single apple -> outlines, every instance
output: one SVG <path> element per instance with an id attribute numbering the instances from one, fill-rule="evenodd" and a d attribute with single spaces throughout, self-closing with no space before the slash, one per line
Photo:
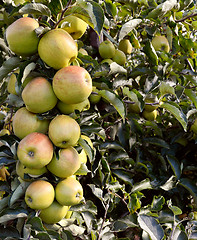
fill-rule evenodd
<path id="1" fill-rule="evenodd" d="M 132 103 L 134 102 L 128 104 L 128 112 L 130 112 L 138 114 L 141 112 L 139 104 L 140 104 L 138 100 L 137 102 Z"/>
<path id="2" fill-rule="evenodd" d="M 168 41 L 166 37 L 164 36 L 155 36 L 152 40 L 152 44 L 153 46 L 156 51 L 164 51 L 168 53 L 170 50 L 169 42 Z"/>
<path id="3" fill-rule="evenodd" d="M 130 39 L 122 39 L 119 43 L 118 49 L 122 51 L 127 55 L 131 54 L 133 47 L 132 49 L 132 45 L 130 41 L 128 40 Z"/>
<path id="4" fill-rule="evenodd" d="M 55 195 L 56 199 L 61 205 L 66 206 L 70 206 L 78 204 L 83 198 L 83 188 L 79 181 L 71 177 L 69 177 L 61 181 L 56 185 L 55 190 Z"/>
<path id="5" fill-rule="evenodd" d="M 57 98 L 54 93 L 51 83 L 45 78 L 41 77 L 37 77 L 33 79 L 25 86 L 25 87 L 22 92 L 22 98 L 26 106 L 27 110 L 34 113 L 43 113 L 48 111 L 55 107 L 55 106 L 57 102 Z"/>
<path id="6" fill-rule="evenodd" d="M 20 73 L 19 72 L 19 69 L 17 69 L 9 76 L 8 81 L 7 87 L 8 93 L 12 94 L 17 95 L 17 93 L 15 87 L 17 79 L 16 74 Z"/>
<path id="7" fill-rule="evenodd" d="M 146 96 L 144 102 L 145 100 L 145 104 L 144 109 L 149 112 L 151 112 L 155 110 L 159 107 L 159 101 L 157 97 L 158 96 L 152 95 L 154 94 L 150 94 Z"/>
<path id="8" fill-rule="evenodd" d="M 8 27 L 6 30 L 6 39 L 8 43 L 8 45 L 11 50 L 12 51 L 18 55 L 23 56 L 30 56 L 36 53 L 38 49 L 39 38 L 36 34 L 35 29 L 39 27 L 39 23 L 34 19 L 29 17 L 23 17 L 18 19 L 10 25 Z"/>
<path id="9" fill-rule="evenodd" d="M 90 75 L 85 68 L 78 66 L 68 66 L 57 71 L 53 78 L 53 89 L 58 99 L 63 102 L 69 104 L 76 104 L 84 101 L 88 98 L 92 91 L 92 80 Z"/>
<path id="10" fill-rule="evenodd" d="M 57 70 L 68 66 L 77 58 L 78 53 L 78 49 L 77 44 L 74 40 L 69 33 L 62 29 L 54 29 L 44 34 L 44 35 L 40 40 L 38 47 L 38 52 L 41 59 L 49 66 Z"/>
<path id="11" fill-rule="evenodd" d="M 92 91 L 89 97 L 90 103 L 92 104 L 96 104 L 100 101 L 101 97 L 101 95 L 99 95 L 99 91 L 94 85 L 92 88 Z"/>
<path id="12" fill-rule="evenodd" d="M 115 55 L 115 47 L 113 43 L 107 40 L 102 42 L 101 42 L 99 46 L 99 53 L 102 58 L 105 59 L 113 58 Z"/>
<path id="13" fill-rule="evenodd" d="M 84 149 L 83 149 L 79 152 L 78 156 L 79 154 L 79 158 L 80 162 L 86 164 L 87 160 L 87 155 Z M 91 140 L 88 136 L 84 135 L 81 135 L 81 138 L 87 141 L 87 142 L 90 146 L 93 150 L 93 144 Z"/>
<path id="14" fill-rule="evenodd" d="M 33 209 L 39 210 L 40 209 L 44 209 L 50 206 L 53 202 L 55 197 L 55 193 L 53 185 L 47 181 L 43 180 L 37 180 L 33 182 L 27 187 L 25 194 L 25 201 L 28 206 Z"/>
<path id="15" fill-rule="evenodd" d="M 26 109 L 26 107 L 23 107 L 17 110 L 17 111 L 14 115 L 12 123 L 13 129 L 14 134 L 19 138 L 22 139 L 29 134 L 33 132 L 38 132 L 46 134 L 48 130 L 49 122 L 49 120 L 47 119 L 40 120 L 36 114 L 31 112 Z"/>
<path id="16" fill-rule="evenodd" d="M 86 22 L 79 18 L 73 15 L 69 15 L 67 16 L 66 16 L 61 24 L 61 28 L 67 31 L 75 40 L 81 38 L 85 32 L 87 28 L 88 24 Z"/>
<path id="17" fill-rule="evenodd" d="M 53 201 L 53 202 L 50 206 L 46 208 L 41 210 L 39 216 L 44 223 L 49 224 L 53 224 L 57 223 L 61 220 L 67 215 L 68 209 L 69 208 L 68 206 L 64 206 L 60 205 L 57 201 Z"/>
<path id="18" fill-rule="evenodd" d="M 89 99 L 86 99 L 86 100 L 80 103 L 74 104 L 67 104 L 61 101 L 58 101 L 57 106 L 57 107 L 60 111 L 61 113 L 66 114 L 70 114 L 74 112 L 76 110 L 78 110 L 80 112 L 88 110 L 90 108 L 90 104 Z"/>
<path id="19" fill-rule="evenodd" d="M 48 132 L 49 137 L 55 146 L 62 148 L 66 148 L 71 146 L 75 146 L 77 143 L 81 134 L 80 127 L 76 120 L 75 121 L 72 117 L 65 115 L 58 115 L 50 122 Z"/>
<path id="20" fill-rule="evenodd" d="M 74 174 L 80 167 L 80 162 L 78 153 L 76 149 L 72 147 L 67 147 L 69 148 L 61 149 L 58 151 L 58 155 L 54 154 L 53 158 L 47 166 L 48 170 L 56 176 L 62 178 L 66 178 Z"/>
<path id="21" fill-rule="evenodd" d="M 124 52 L 118 49 L 116 49 L 115 52 L 115 54 L 113 58 L 112 59 L 113 61 L 120 65 L 125 65 L 126 61 L 126 56 Z"/>
<path id="22" fill-rule="evenodd" d="M 21 162 L 21 163 L 27 167 L 32 168 L 41 168 L 48 164 L 51 160 L 53 156 L 53 145 L 47 135 L 40 133 L 34 132 L 29 134 L 19 142 L 17 150 L 17 154 L 18 158 Z"/>
<path id="23" fill-rule="evenodd" d="M 24 165 L 19 161 L 21 160 L 18 160 L 16 164 L 16 172 L 19 177 L 25 181 L 31 181 L 32 176 L 34 178 L 35 178 L 39 177 L 45 173 L 47 172 L 47 168 L 46 167 L 38 168 L 29 168 Z M 29 174 L 29 178 L 28 176 Z"/>
<path id="24" fill-rule="evenodd" d="M 145 110 L 143 110 L 142 115 L 146 120 L 152 121 L 156 120 L 157 114 L 158 114 L 157 110 L 155 110 L 151 112 L 149 112 Z"/>

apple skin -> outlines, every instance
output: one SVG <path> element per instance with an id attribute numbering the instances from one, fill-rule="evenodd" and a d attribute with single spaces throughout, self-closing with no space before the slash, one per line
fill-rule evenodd
<path id="1" fill-rule="evenodd" d="M 54 188 L 51 183 L 48 182 L 44 180 L 36 180 L 30 184 L 26 190 L 25 195 L 25 201 L 26 203 L 30 208 L 38 210 L 39 209 L 44 209 L 50 206 L 53 202 L 55 197 L 55 193 Z"/>
<path id="2" fill-rule="evenodd" d="M 99 91 L 94 85 L 92 88 L 92 92 L 89 97 L 90 103 L 92 104 L 96 104 L 100 101 L 101 97 L 102 96 L 98 94 L 99 92 Z"/>
<path id="3" fill-rule="evenodd" d="M 82 186 L 79 181 L 71 177 L 69 177 L 61 181 L 56 185 L 55 190 L 55 195 L 56 199 L 61 205 L 66 206 L 70 206 L 78 204 L 83 198 L 83 190 Z"/>
<path id="4" fill-rule="evenodd" d="M 119 43 L 118 49 L 122 51 L 127 55 L 131 54 L 133 48 L 131 42 L 130 43 L 129 39 L 122 39 Z"/>
<path id="5" fill-rule="evenodd" d="M 85 32 L 87 28 L 88 24 L 86 22 L 79 18 L 73 15 L 70 15 L 65 17 L 61 25 L 61 28 L 68 32 L 75 40 L 81 38 Z"/>
<path id="6" fill-rule="evenodd" d="M 6 32 L 6 39 L 11 50 L 12 51 L 18 55 L 23 56 L 30 56 L 36 53 L 38 49 L 39 38 L 38 38 L 36 34 L 35 29 L 39 27 L 39 23 L 34 19 L 29 17 L 22 17 L 17 20 L 7 27 Z"/>
<path id="7" fill-rule="evenodd" d="M 17 154 L 18 158 L 21 162 L 21 163 L 27 167 L 32 168 L 41 168 L 48 164 L 51 160 L 53 156 L 53 145 L 47 135 L 40 133 L 34 132 L 29 134 L 24 138 L 20 141 L 17 150 Z"/>
<path id="8" fill-rule="evenodd" d="M 128 106 L 128 112 L 130 112 L 134 113 L 139 114 L 141 110 L 140 111 L 139 102 L 134 102 L 136 103 L 130 103 Z"/>
<path id="9" fill-rule="evenodd" d="M 126 61 L 126 56 L 124 52 L 120 50 L 116 49 L 115 51 L 115 55 L 112 59 L 113 61 L 120 65 L 125 65 Z"/>
<path id="10" fill-rule="evenodd" d="M 27 181 L 32 181 L 31 178 L 32 177 L 37 178 L 35 177 L 40 177 L 42 175 L 47 172 L 47 168 L 45 167 L 35 169 L 37 168 L 29 168 L 25 166 L 18 160 L 16 164 L 16 172 L 17 174 L 22 180 Z M 25 175 L 26 174 L 27 174 L 31 177 L 30 178 L 26 178 Z"/>
<path id="11" fill-rule="evenodd" d="M 80 127 L 76 120 L 75 121 L 72 117 L 65 115 L 58 115 L 50 122 L 48 132 L 49 137 L 55 146 L 62 148 L 66 148 L 71 146 L 75 146 L 77 143 L 79 139 L 81 132 Z"/>
<path id="12" fill-rule="evenodd" d="M 99 46 L 99 53 L 102 58 L 105 59 L 113 58 L 115 55 L 115 47 L 113 43 L 107 40 L 102 42 L 101 42 Z"/>
<path id="13" fill-rule="evenodd" d="M 15 134 L 18 138 L 22 139 L 29 134 L 33 132 L 38 132 L 46 134 L 48 130 L 49 122 L 50 121 L 46 119 L 40 120 L 36 114 L 31 112 L 26 109 L 26 107 L 21 107 L 23 108 L 18 109 L 16 113 L 14 115 L 12 123 L 14 135 Z"/>
<path id="14" fill-rule="evenodd" d="M 48 170 L 56 176 L 62 178 L 66 178 L 74 174 L 80 167 L 81 162 L 80 162 L 77 150 L 76 149 L 72 147 L 67 147 L 69 148 L 61 149 L 60 149 L 58 153 L 58 157 L 54 154 L 53 158 L 47 166 Z"/>
<path id="15" fill-rule="evenodd" d="M 152 44 L 153 46 L 156 51 L 164 51 L 168 53 L 170 50 L 169 42 L 168 41 L 166 37 L 164 36 L 155 36 L 152 40 Z"/>
<path id="16" fill-rule="evenodd" d="M 37 77 L 33 79 L 25 86 L 25 87 L 22 92 L 22 98 L 26 106 L 27 110 L 34 113 L 43 113 L 48 111 L 54 108 L 58 100 L 54 93 L 52 86 L 48 80 L 42 77 Z"/>
<path id="17" fill-rule="evenodd" d="M 54 29 L 44 34 L 44 35 L 40 40 L 38 47 L 38 52 L 41 59 L 49 66 L 57 70 L 68 66 L 77 58 L 78 53 L 78 49 L 77 44 L 74 40 L 69 33 L 62 29 Z"/>
<path id="18" fill-rule="evenodd" d="M 145 110 L 143 110 L 142 115 L 146 120 L 152 121 L 156 120 L 157 114 L 158 114 L 157 110 L 155 110 L 151 112 L 149 112 Z"/>
<path id="19" fill-rule="evenodd" d="M 90 103 L 88 99 L 86 99 L 86 100 L 80 103 L 76 104 L 68 104 L 64 103 L 61 101 L 60 100 L 57 104 L 57 107 L 60 111 L 61 113 L 66 114 L 70 114 L 74 112 L 76 110 L 78 110 L 80 112 L 88 110 L 90 107 Z"/>
<path id="20" fill-rule="evenodd" d="M 75 104 L 80 103 L 84 101 L 88 98 L 92 91 L 92 80 L 90 75 L 85 68 L 78 66 L 68 66 L 57 71 L 53 78 L 52 86 L 56 96 L 61 101 L 68 104 Z"/>
<path id="21" fill-rule="evenodd" d="M 46 208 L 41 210 L 39 216 L 42 220 L 44 223 L 49 224 L 54 224 L 58 222 L 64 218 L 67 214 L 69 208 L 68 206 L 64 206 L 60 205 L 57 201 L 54 201 L 50 206 Z"/>

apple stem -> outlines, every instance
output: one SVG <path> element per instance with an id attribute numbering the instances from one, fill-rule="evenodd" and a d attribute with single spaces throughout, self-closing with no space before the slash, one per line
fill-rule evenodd
<path id="1" fill-rule="evenodd" d="M 34 152 L 33 151 L 29 151 L 28 154 L 31 158 L 32 157 L 34 156 Z"/>
<path id="2" fill-rule="evenodd" d="M 69 0 L 67 3 L 66 7 L 62 10 L 60 18 L 56 23 L 53 28 L 54 28 L 54 29 L 58 27 L 59 23 L 64 19 L 64 14 L 67 10 L 71 4 L 72 2 L 72 0 Z"/>

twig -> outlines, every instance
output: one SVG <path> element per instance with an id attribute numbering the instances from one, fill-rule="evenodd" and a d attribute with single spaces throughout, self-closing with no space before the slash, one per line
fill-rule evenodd
<path id="1" fill-rule="evenodd" d="M 197 13 L 193 13 L 193 14 L 187 16 L 181 19 L 177 20 L 175 20 L 176 23 L 185 21 L 187 19 L 197 16 Z"/>
<path id="2" fill-rule="evenodd" d="M 62 21 L 64 17 L 63 18 L 64 14 L 67 10 L 71 4 L 72 0 L 69 0 L 65 8 L 62 10 L 60 18 L 54 26 L 54 29 L 57 28 L 57 27 L 61 21 Z"/>

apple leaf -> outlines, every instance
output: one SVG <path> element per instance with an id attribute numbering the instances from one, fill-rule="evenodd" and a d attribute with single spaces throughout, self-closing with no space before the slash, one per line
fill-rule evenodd
<path id="1" fill-rule="evenodd" d="M 152 47 L 152 43 L 148 40 L 147 42 L 146 40 L 146 43 L 143 49 L 145 53 L 148 58 L 150 63 L 154 65 L 158 65 L 158 57 L 156 52 L 153 46 Z"/>
<path id="2" fill-rule="evenodd" d="M 116 5 L 114 3 L 113 4 L 111 0 L 105 0 L 105 6 L 107 13 L 113 17 L 115 17 L 117 13 Z"/>
<path id="3" fill-rule="evenodd" d="M 84 150 L 88 156 L 91 163 L 93 160 L 93 150 L 86 140 L 85 140 L 81 138 L 80 138 L 78 142 L 78 143 Z"/>
<path id="4" fill-rule="evenodd" d="M 11 226 L 5 226 L 7 227 L 3 226 L 0 226 L 0 239 L 6 239 L 9 235 L 9 239 L 20 239 L 20 235 L 17 229 Z"/>
<path id="5" fill-rule="evenodd" d="M 122 26 L 122 27 L 119 34 L 119 41 L 122 39 L 127 35 L 142 22 L 142 19 L 133 19 L 127 22 L 123 25 Z"/>
<path id="6" fill-rule="evenodd" d="M 160 211 L 162 209 L 165 202 L 165 200 L 163 196 L 155 196 L 154 195 L 153 200 L 151 204 L 151 210 L 154 211 Z"/>
<path id="7" fill-rule="evenodd" d="M 123 103 L 116 95 L 116 94 L 113 93 L 107 90 L 103 90 L 99 91 L 99 94 L 111 104 L 113 105 L 123 119 L 124 121 L 125 117 L 125 107 Z"/>
<path id="8" fill-rule="evenodd" d="M 23 208 L 18 208 L 14 209 L 5 209 L 1 212 L 0 217 L 0 223 L 2 223 L 12 220 L 19 218 L 27 217 L 28 213 L 28 211 Z"/>
<path id="9" fill-rule="evenodd" d="M 80 168 L 73 174 L 76 175 L 87 175 L 88 172 L 90 172 L 87 167 L 86 164 L 82 163 L 80 166 Z"/>
<path id="10" fill-rule="evenodd" d="M 190 89 L 185 89 L 184 93 L 185 91 L 185 93 L 191 100 L 194 104 L 197 109 L 197 96 L 196 92 L 195 92 Z"/>
<path id="11" fill-rule="evenodd" d="M 170 149 L 170 147 L 168 143 L 162 139 L 161 139 L 154 137 L 147 137 L 149 138 L 144 138 L 143 141 L 147 143 L 162 147 L 163 148 Z"/>
<path id="12" fill-rule="evenodd" d="M 173 105 L 169 103 L 164 103 L 159 106 L 165 109 L 171 113 L 180 123 L 185 131 L 187 131 L 187 119 L 185 115 L 180 109 Z"/>
<path id="13" fill-rule="evenodd" d="M 29 3 L 22 7 L 19 11 L 20 14 L 31 14 L 44 15 L 49 17 L 51 16 L 51 12 L 49 8 L 45 5 L 40 3 Z"/>
<path id="14" fill-rule="evenodd" d="M 0 68 L 0 82 L 2 81 L 4 77 L 5 77 L 14 69 L 20 66 L 21 60 L 17 57 L 13 57 L 11 58 L 10 58 L 4 62 L 2 66 Z"/>
<path id="15" fill-rule="evenodd" d="M 166 94 L 171 94 L 176 96 L 174 88 L 169 84 L 171 83 L 164 82 L 163 81 L 160 85 L 159 89 L 162 96 L 164 96 Z"/>
<path id="16" fill-rule="evenodd" d="M 150 182 L 150 178 L 149 180 L 148 178 L 143 180 L 142 181 L 137 183 L 133 185 L 131 192 L 133 193 L 134 192 L 141 191 L 145 189 L 152 189 L 152 186 Z"/>
<path id="17" fill-rule="evenodd" d="M 173 156 L 166 156 L 169 163 L 174 173 L 178 180 L 181 176 L 181 167 L 179 161 Z"/>
<path id="18" fill-rule="evenodd" d="M 195 183 L 189 179 L 187 178 L 181 178 L 179 184 L 188 190 L 192 196 L 193 196 L 196 204 L 197 204 L 197 187 Z"/>
<path id="19" fill-rule="evenodd" d="M 160 240 L 164 238 L 164 232 L 161 226 L 158 222 L 154 217 L 143 214 L 142 214 L 138 216 L 138 220 L 140 227 L 148 233 L 152 240 Z"/>

